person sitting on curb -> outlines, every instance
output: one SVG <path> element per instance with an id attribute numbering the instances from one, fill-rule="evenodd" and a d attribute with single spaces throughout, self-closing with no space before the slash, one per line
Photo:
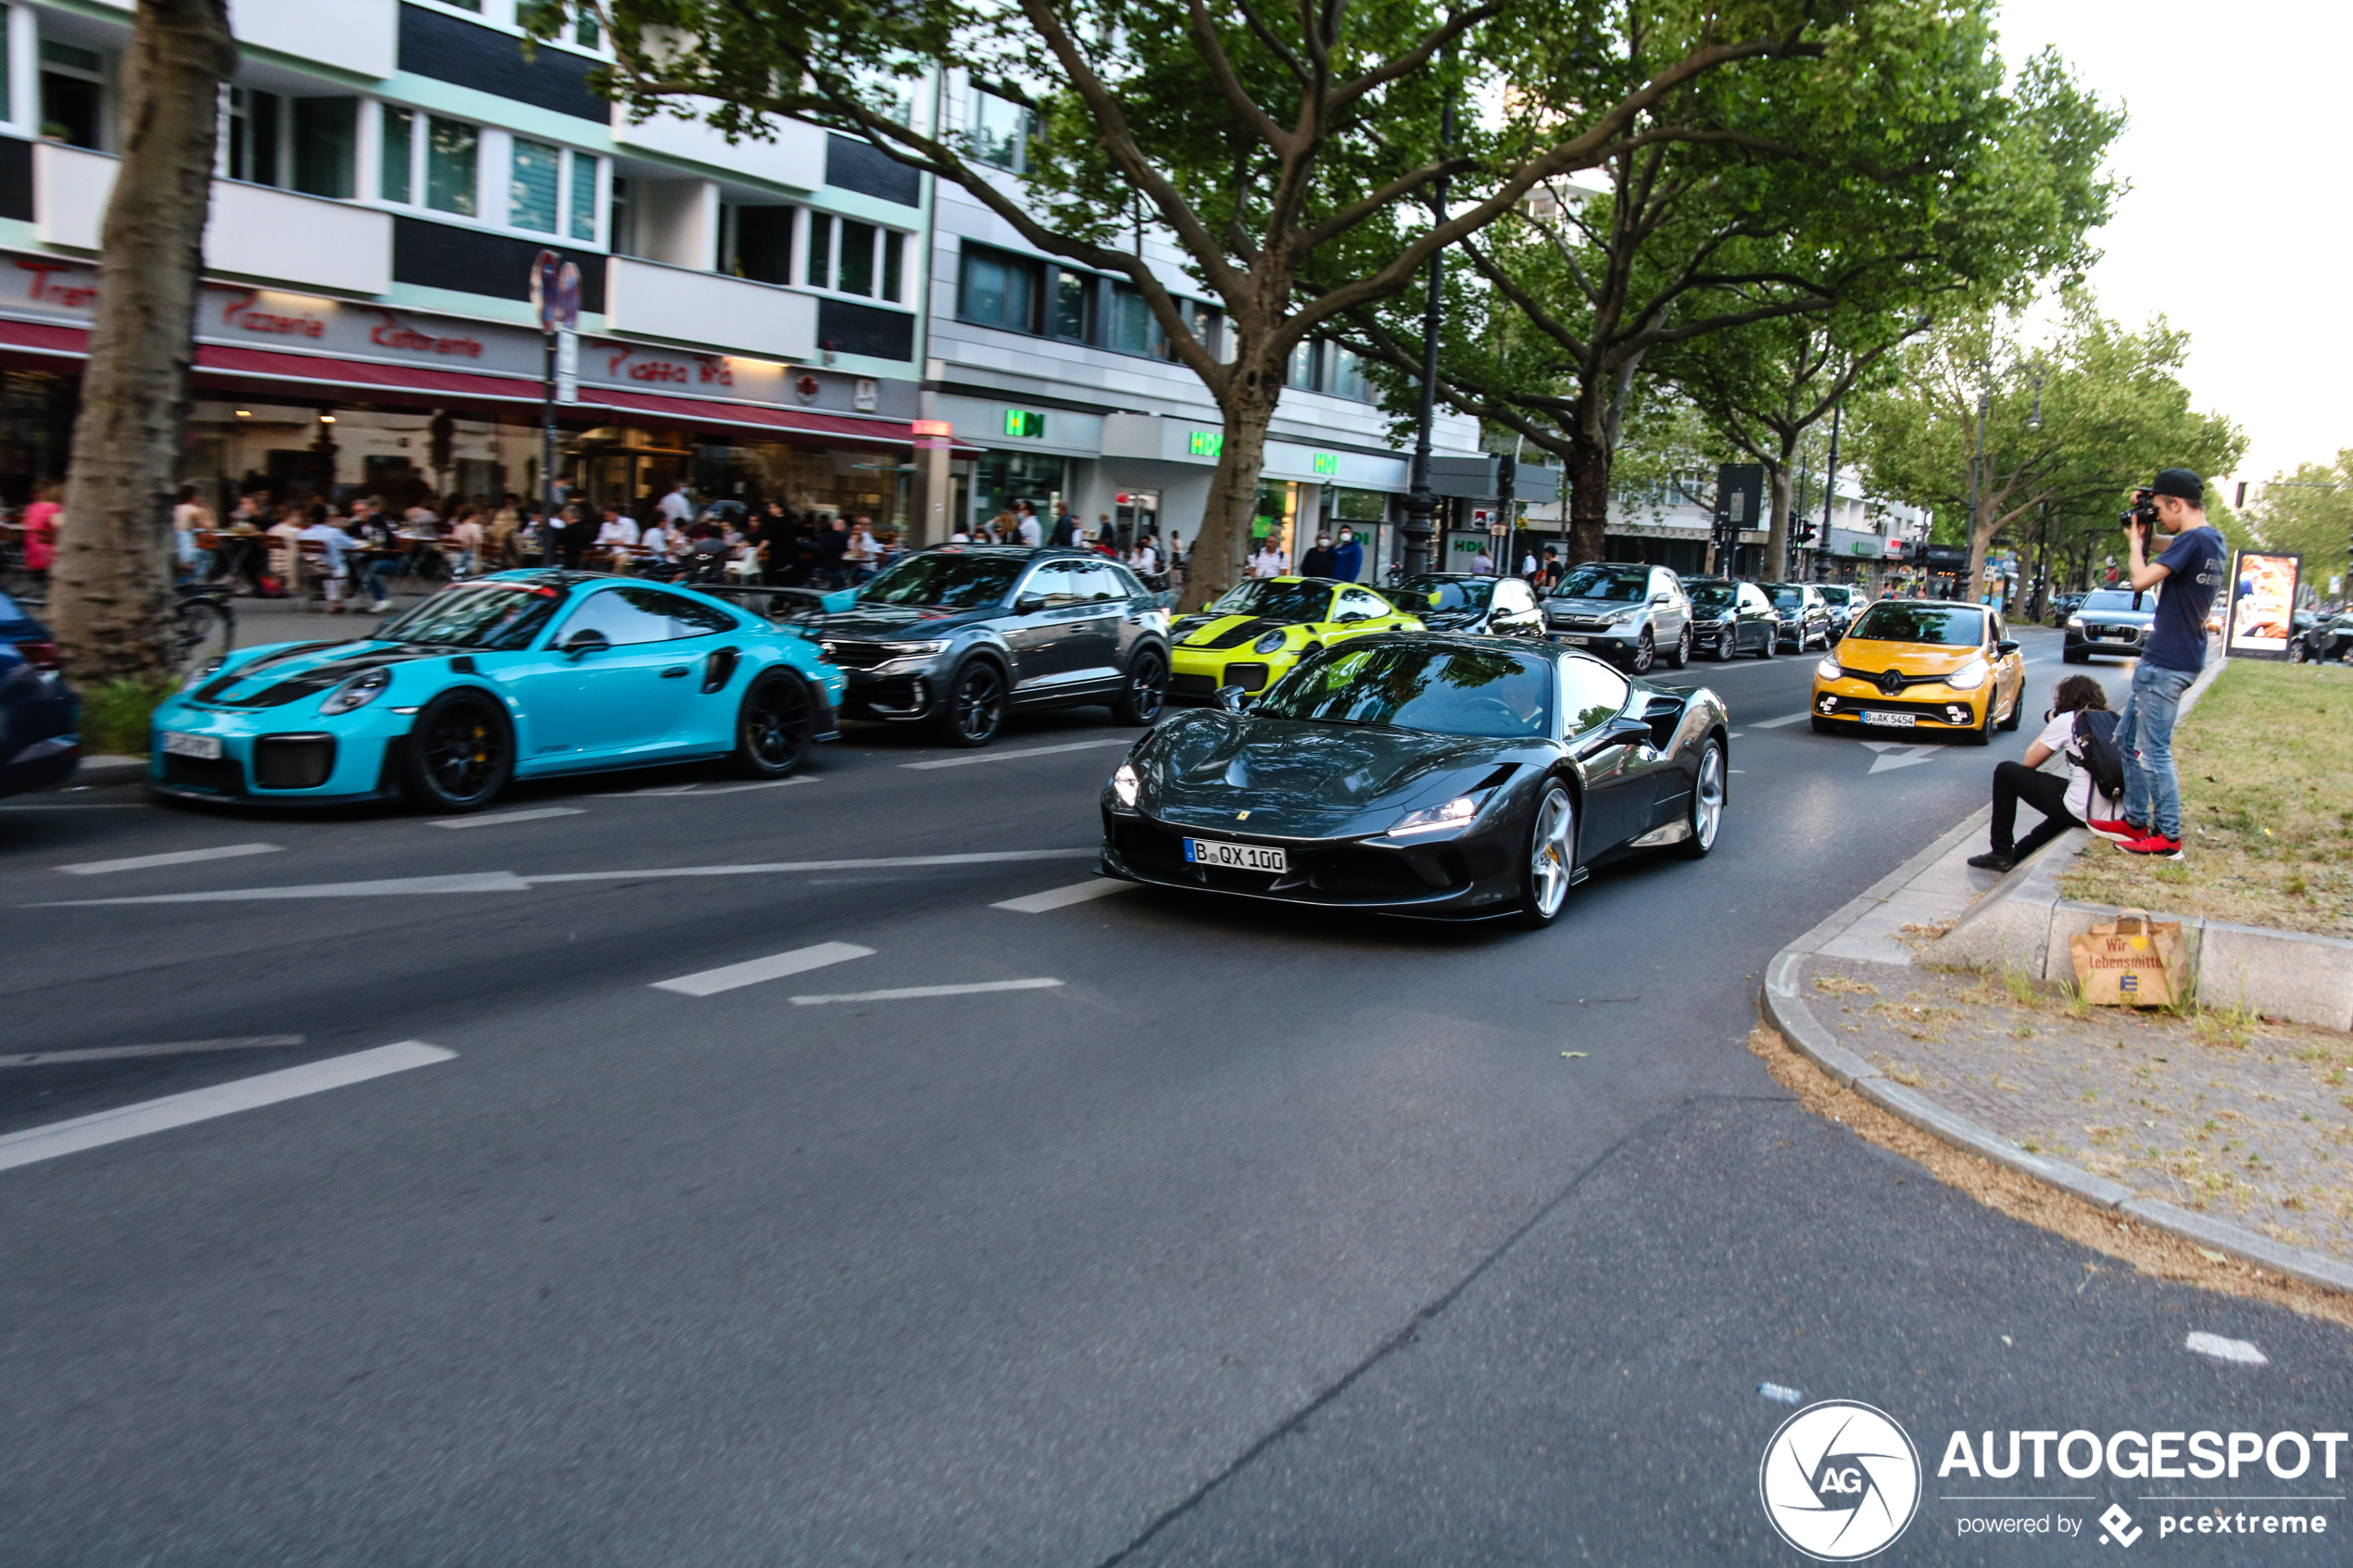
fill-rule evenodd
<path id="1" fill-rule="evenodd" d="M 2082 759 L 2083 741 L 2077 732 L 2083 712 L 2108 712 L 2107 695 L 2094 677 L 2079 674 L 2067 677 L 2057 687 L 2045 727 L 2028 748 L 2023 762 L 2002 760 L 1994 771 L 1990 852 L 1969 859 L 1969 866 L 2006 873 L 2069 829 L 2116 809 L 2114 801 L 2099 792 Z M 2042 813 L 2044 820 L 2022 840 L 2013 840 L 2017 809 L 2021 799 Z"/>

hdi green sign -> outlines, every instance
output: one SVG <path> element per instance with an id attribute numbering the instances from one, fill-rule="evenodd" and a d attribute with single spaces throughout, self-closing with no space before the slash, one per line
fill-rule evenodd
<path id="1" fill-rule="evenodd" d="M 1005 435 L 1026 438 L 1042 438 L 1045 433 L 1045 416 L 1039 412 L 1007 408 L 1004 413 L 1003 428 Z"/>
<path id="2" fill-rule="evenodd" d="M 1223 432 L 1196 430 L 1190 433 L 1189 443 L 1189 453 L 1194 456 L 1214 458 L 1222 454 Z"/>
<path id="3" fill-rule="evenodd" d="M 1338 458 L 1336 454 L 1315 453 L 1313 460 L 1314 470 L 1318 475 L 1330 476 L 1336 475 L 1338 471 Z"/>

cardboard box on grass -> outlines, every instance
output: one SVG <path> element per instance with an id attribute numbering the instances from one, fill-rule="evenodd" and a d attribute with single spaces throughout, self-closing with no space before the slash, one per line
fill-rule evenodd
<path id="1" fill-rule="evenodd" d="M 2189 989 L 2188 957 L 2180 922 L 2154 921 L 2145 910 L 2124 909 L 2111 922 L 2096 923 L 2070 939 L 2070 947 L 2079 987 L 2085 1001 L 2102 1006 L 2165 1006 L 2187 999 Z"/>

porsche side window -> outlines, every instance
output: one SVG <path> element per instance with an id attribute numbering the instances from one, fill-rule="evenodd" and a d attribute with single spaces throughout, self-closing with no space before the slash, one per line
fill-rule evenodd
<path id="1" fill-rule="evenodd" d="M 737 624 L 734 618 L 718 608 L 677 595 L 644 588 L 624 588 L 617 591 L 644 610 L 663 615 L 673 623 L 669 637 L 673 640 L 735 630 Z"/>
<path id="2" fill-rule="evenodd" d="M 1337 614 L 1343 617 L 1353 614 L 1374 618 L 1392 613 L 1391 607 L 1374 596 L 1360 589 L 1351 589 L 1342 591 L 1339 597 Z"/>
<path id="3" fill-rule="evenodd" d="M 664 600 L 671 596 L 648 590 L 620 588 L 593 593 L 567 618 L 554 644 L 560 646 L 585 630 L 598 631 L 614 646 L 663 642 L 673 637 L 671 618 L 660 609 L 644 608 L 636 600 L 648 597 Z"/>
<path id="4" fill-rule="evenodd" d="M 1560 660 L 1564 734 L 1572 737 L 1601 725 L 1617 714 L 1624 706 L 1630 688 L 1626 679 L 1609 667 L 1589 658 L 1571 656 Z"/>

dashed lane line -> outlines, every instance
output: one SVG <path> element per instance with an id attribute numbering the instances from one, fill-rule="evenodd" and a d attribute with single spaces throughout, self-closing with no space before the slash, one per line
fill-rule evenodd
<path id="1" fill-rule="evenodd" d="M 0 1136 L 0 1170 L 10 1169 L 340 1087 L 453 1059 L 457 1053 L 419 1041 L 408 1041 L 143 1102 Z"/>
<path id="2" fill-rule="evenodd" d="M 69 875 L 94 875 L 239 858 L 282 851 L 283 847 L 266 843 L 247 843 L 203 848 L 61 865 L 53 869 Z"/>
<path id="3" fill-rule="evenodd" d="M 2259 1366 L 2269 1364 L 2269 1358 L 2252 1342 L 2222 1336 L 2208 1332 L 2198 1331 L 2188 1334 L 2184 1342 L 2184 1348 L 2217 1360 L 2241 1364 Z"/>
<path id="4" fill-rule="evenodd" d="M 1751 721 L 1750 727 L 1756 729 L 1774 729 L 1804 721 L 1810 717 L 1810 711 L 1802 711 L 1768 720 Z"/>
<path id="5" fill-rule="evenodd" d="M 1034 977 L 994 982 L 905 987 L 846 994 L 796 995 L 789 999 L 797 1006 L 888 1001 L 1063 987 L 1064 982 L 1057 978 Z"/>
<path id="6" fill-rule="evenodd" d="M 690 997 L 706 997 L 872 955 L 875 949 L 852 944 L 830 942 L 653 983 L 653 987 Z"/>
<path id="7" fill-rule="evenodd" d="M 705 797 L 771 789 L 821 782 L 818 775 L 799 774 L 786 778 L 724 785 L 696 784 L 653 787 L 625 792 L 606 798 L 617 799 Z"/>
<path id="8" fill-rule="evenodd" d="M 991 904 L 991 908 L 1029 914 L 1042 913 L 1101 897 L 1131 890 L 1139 884 L 1113 878 L 1103 877 Z"/>
<path id="9" fill-rule="evenodd" d="M 0 1055 L 0 1068 L 10 1068 L 71 1064 L 103 1060 L 140 1059 L 175 1055 L 291 1047 L 302 1045 L 307 1037 L 299 1034 L 172 1042 L 143 1045 Z"/>
<path id="10" fill-rule="evenodd" d="M 1125 748 L 1134 745 L 1134 737 L 1123 737 L 1009 750 L 984 751 L 969 755 L 899 764 L 901 768 L 912 770 L 934 770 L 1039 756 L 1115 746 Z"/>
<path id="11" fill-rule="evenodd" d="M 480 815 L 474 815 L 432 820 L 429 825 L 446 829 L 469 829 L 549 819 L 585 813 L 583 809 L 571 807 L 549 807 Z"/>

